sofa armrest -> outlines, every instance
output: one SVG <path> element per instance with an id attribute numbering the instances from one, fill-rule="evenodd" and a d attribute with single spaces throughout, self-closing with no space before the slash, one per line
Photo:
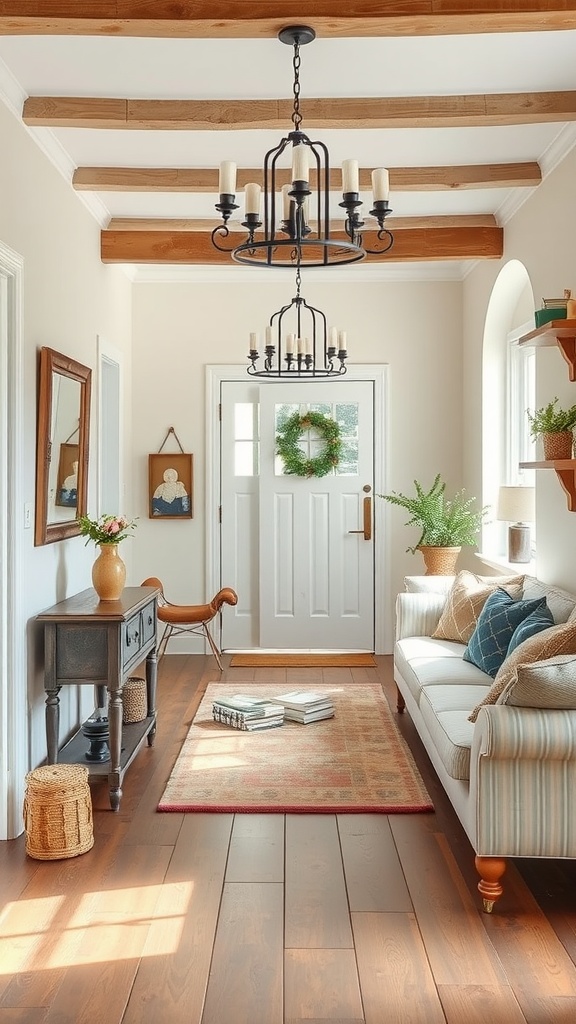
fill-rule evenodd
<path id="1" fill-rule="evenodd" d="M 434 593 L 398 593 L 396 603 L 396 641 L 411 636 L 431 636 L 438 623 L 446 602 L 446 595 Z"/>
<path id="2" fill-rule="evenodd" d="M 561 761 L 576 760 L 576 710 L 538 709 L 497 704 L 481 706 L 473 736 L 472 760 L 483 757 L 505 760 L 534 760 Z"/>
<path id="3" fill-rule="evenodd" d="M 576 820 L 573 808 L 576 788 L 576 711 L 523 708 L 500 705 L 489 705 L 481 708 L 474 730 L 471 753 L 469 803 L 472 819 L 469 835 L 478 855 L 489 857 L 576 857 Z"/>

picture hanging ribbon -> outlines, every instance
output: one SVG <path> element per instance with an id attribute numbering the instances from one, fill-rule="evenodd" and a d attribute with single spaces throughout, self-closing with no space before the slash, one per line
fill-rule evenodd
<path id="1" fill-rule="evenodd" d="M 343 450 L 343 444 L 338 423 L 329 417 L 317 412 L 308 412 L 303 415 L 296 413 L 290 417 L 278 431 L 276 438 L 276 452 L 283 460 L 285 474 L 306 477 L 322 477 L 338 466 Z M 299 442 L 303 434 L 312 428 L 319 433 L 324 445 L 318 456 L 309 459 L 300 447 Z"/>

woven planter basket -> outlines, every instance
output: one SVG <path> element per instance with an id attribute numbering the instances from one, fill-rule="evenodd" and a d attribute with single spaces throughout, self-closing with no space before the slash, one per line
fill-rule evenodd
<path id="1" fill-rule="evenodd" d="M 456 563 L 462 547 L 445 547 L 421 546 L 417 549 L 422 553 L 424 559 L 426 570 L 425 575 L 454 575 Z"/>
<path id="2" fill-rule="evenodd" d="M 40 767 L 27 774 L 23 811 L 26 839 L 26 852 L 32 858 L 42 860 L 54 860 L 74 857 L 90 850 L 94 844 L 91 796 L 88 781 L 88 768 L 78 764 L 55 764 Z"/>
<path id="3" fill-rule="evenodd" d="M 123 723 L 128 724 L 143 721 L 147 716 L 147 699 L 146 682 L 144 678 L 138 677 L 129 677 L 124 684 L 122 692 L 123 712 Z"/>
<path id="4" fill-rule="evenodd" d="M 574 440 L 572 431 L 563 431 L 555 433 L 546 433 L 542 435 L 543 439 L 544 457 L 545 460 L 553 460 L 572 459 L 573 443 Z"/>

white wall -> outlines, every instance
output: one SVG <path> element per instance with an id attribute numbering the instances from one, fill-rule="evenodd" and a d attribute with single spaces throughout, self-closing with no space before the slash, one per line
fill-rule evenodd
<path id="1" fill-rule="evenodd" d="M 179 521 L 141 520 L 138 527 L 133 583 L 155 574 L 163 580 L 170 600 L 195 603 L 206 601 L 205 551 L 205 365 L 217 363 L 247 365 L 249 332 L 256 330 L 262 335 L 269 316 L 294 295 L 294 281 L 288 271 L 284 282 L 275 276 L 271 284 L 259 274 L 253 283 L 232 283 L 174 284 L 144 283 L 134 285 L 134 364 L 133 369 L 135 490 L 139 515 L 147 516 L 147 454 L 157 452 L 169 427 L 173 425 L 185 450 L 194 454 L 194 519 Z M 412 491 L 414 477 L 427 485 L 439 471 L 454 489 L 462 483 L 462 422 L 461 289 L 460 282 L 392 283 L 362 283 L 362 269 L 354 267 L 334 284 L 304 274 L 302 295 L 348 333 L 349 362 L 390 364 L 389 465 L 387 469 L 388 489 Z M 392 617 L 392 596 L 401 587 L 403 575 L 422 571 L 422 557 L 404 553 L 418 538 L 415 528 L 405 529 L 406 517 L 402 510 L 389 508 L 392 595 L 388 611 Z M 165 451 L 177 451 L 172 438 Z"/>
<path id="2" fill-rule="evenodd" d="M 130 378 L 131 320 L 131 284 L 121 269 L 103 266 L 100 259 L 100 228 L 69 185 L 38 148 L 12 113 L 0 102 L 0 239 L 24 259 L 23 300 L 24 304 L 23 345 L 24 412 L 23 428 L 22 501 L 35 505 L 37 355 L 41 346 L 51 347 L 94 369 L 90 451 L 96 453 L 97 431 L 95 392 L 97 335 L 104 336 L 124 353 L 127 382 Z M 21 524 L 23 556 L 21 581 L 24 617 L 28 622 L 29 680 L 13 680 L 11 685 L 24 689 L 30 709 L 30 751 L 22 756 L 25 768 L 36 766 L 46 755 L 41 637 L 33 621 L 37 612 L 91 585 L 90 571 L 95 551 L 85 548 L 82 537 L 35 548 L 33 527 L 24 531 L 24 507 L 16 522 Z M 80 696 L 71 688 L 64 688 L 61 694 L 63 736 L 75 726 L 79 713 L 78 700 L 92 709 L 92 689 L 84 686 Z M 96 458 L 91 458 L 89 476 L 89 511 L 96 511 Z M 125 405 L 127 419 L 126 442 L 130 444 L 130 402 L 128 394 Z M 23 781 L 22 762 L 14 786 L 21 788 Z"/>
<path id="3" fill-rule="evenodd" d="M 464 324 L 464 347 L 465 445 L 464 449 L 465 483 L 472 491 L 481 492 L 481 396 L 482 341 L 486 313 L 495 279 L 506 261 L 516 259 L 522 261 L 528 272 L 537 305 L 541 298 L 562 295 L 564 287 L 576 291 L 576 149 L 555 169 L 505 227 L 505 252 L 503 261 L 486 261 L 476 266 L 463 283 Z M 536 570 L 541 578 L 572 590 L 576 588 L 576 514 L 568 512 L 565 495 L 553 471 L 543 470 L 536 473 L 538 553 Z M 537 406 L 543 405 L 557 395 L 563 407 L 576 404 L 576 385 L 569 382 L 567 365 L 556 348 L 537 349 Z"/>

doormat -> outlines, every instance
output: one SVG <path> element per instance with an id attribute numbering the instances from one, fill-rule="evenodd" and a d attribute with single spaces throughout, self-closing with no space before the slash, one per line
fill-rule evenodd
<path id="1" fill-rule="evenodd" d="M 313 654 L 260 653 L 237 654 L 232 655 L 229 667 L 377 667 L 373 654 Z"/>
<path id="2" fill-rule="evenodd" d="M 315 691 L 329 695 L 335 706 L 334 718 L 303 725 L 286 720 L 281 727 L 252 732 L 238 730 L 212 720 L 212 703 L 216 698 L 240 692 L 256 696 L 278 696 L 286 692 L 286 684 L 229 684 L 209 683 L 157 809 L 162 812 L 291 813 L 415 813 L 433 810 L 433 805 L 406 742 L 396 726 L 393 715 L 379 684 L 331 685 L 312 686 Z"/>

